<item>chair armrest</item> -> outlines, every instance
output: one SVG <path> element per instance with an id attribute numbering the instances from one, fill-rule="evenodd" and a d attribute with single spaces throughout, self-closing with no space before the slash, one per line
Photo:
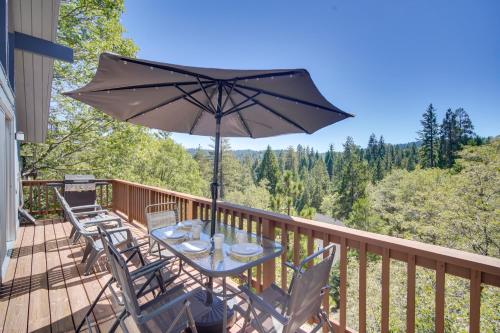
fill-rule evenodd
<path id="1" fill-rule="evenodd" d="M 299 268 L 292 263 L 288 261 L 286 262 L 284 262 L 283 265 L 291 269 L 296 272 L 299 271 Z"/>
<path id="2" fill-rule="evenodd" d="M 92 210 L 94 211 L 77 212 L 72 213 L 77 217 L 91 215 L 95 215 L 103 213 L 109 213 L 109 211 L 105 210 Z"/>
<path id="3" fill-rule="evenodd" d="M 287 324 L 289 320 L 268 303 L 263 300 L 255 294 L 245 285 L 239 287 L 239 289 L 243 291 L 247 296 L 250 300 L 251 306 L 255 306 L 257 308 L 261 311 L 269 314 L 276 319 L 283 325 Z"/>
<path id="4" fill-rule="evenodd" d="M 118 222 L 121 228 L 121 219 L 118 217 L 110 217 L 108 218 L 103 218 L 99 219 L 80 222 L 81 223 L 85 225 L 90 224 L 90 225 L 95 224 L 101 224 L 114 221 Z"/>
<path id="5" fill-rule="evenodd" d="M 168 262 L 167 260 L 157 260 L 157 261 L 150 263 L 147 264 L 131 272 L 130 273 L 132 280 L 134 280 L 145 275 L 152 273 L 154 273 L 165 266 Z"/>
<path id="6" fill-rule="evenodd" d="M 133 250 L 137 250 L 142 247 L 146 245 L 149 245 L 149 243 L 140 243 L 142 244 L 138 244 L 133 246 L 128 247 L 125 249 L 118 251 L 122 254 L 127 253 L 125 252 L 129 252 Z"/>
<path id="7" fill-rule="evenodd" d="M 76 206 L 70 207 L 72 211 L 77 210 L 87 209 L 98 208 L 98 210 L 102 210 L 102 206 L 97 204 L 92 204 L 94 205 L 88 205 Z"/>

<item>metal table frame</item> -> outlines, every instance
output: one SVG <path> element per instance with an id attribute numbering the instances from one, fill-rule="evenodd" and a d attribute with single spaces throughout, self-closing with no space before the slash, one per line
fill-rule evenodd
<path id="1" fill-rule="evenodd" d="M 273 259 L 281 255 L 283 251 L 282 245 L 264 237 L 247 232 L 247 241 L 259 244 L 264 248 L 264 252 L 247 261 L 241 261 L 233 259 L 229 256 L 228 251 L 229 247 L 236 243 L 236 233 L 240 229 L 218 222 L 216 224 L 216 233 L 222 232 L 225 236 L 223 250 L 214 250 L 213 243 L 210 236 L 210 222 L 204 222 L 202 231 L 200 237 L 201 240 L 211 241 L 212 247 L 207 255 L 199 256 L 186 255 L 180 248 L 181 241 L 174 241 L 168 240 L 163 236 L 165 231 L 168 227 L 159 228 L 151 231 L 150 236 L 164 246 L 171 252 L 183 261 L 205 276 L 209 277 L 209 284 L 208 289 L 212 295 L 219 296 L 223 298 L 223 327 L 227 328 L 227 301 L 240 293 L 234 292 L 228 296 L 227 292 L 226 277 L 237 276 L 247 271 L 247 284 L 251 285 L 251 269 L 260 264 Z M 222 293 L 218 293 L 213 290 L 212 282 L 213 278 L 222 278 Z M 182 267 L 181 267 L 184 272 L 198 283 L 204 286 L 202 281 Z M 229 264 L 235 264 L 236 267 L 220 268 L 221 263 L 224 266 L 226 259 Z"/>

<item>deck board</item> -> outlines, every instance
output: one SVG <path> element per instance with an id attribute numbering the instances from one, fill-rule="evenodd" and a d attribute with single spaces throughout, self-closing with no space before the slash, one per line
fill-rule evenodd
<path id="1" fill-rule="evenodd" d="M 32 332 L 34 331 L 42 333 L 51 332 L 50 327 L 50 313 L 48 287 L 45 242 L 45 227 L 44 223 L 39 223 L 34 227 L 35 231 L 32 254 L 32 273 L 30 295 L 28 331 Z"/>
<path id="2" fill-rule="evenodd" d="M 8 266 L 1 286 L 0 293 L 0 329 L 3 333 L 4 329 L 6 316 L 8 308 L 10 301 L 11 292 L 14 280 L 14 277 L 17 266 L 18 252 L 20 251 L 24 233 L 25 228 L 21 228 L 18 233 L 16 241 L 12 251 L 10 251 L 10 258 Z"/>
<path id="3" fill-rule="evenodd" d="M 7 313 L 4 327 L 4 331 L 9 333 L 26 332 L 28 320 L 28 311 L 25 310 L 29 308 L 29 306 L 32 260 L 32 248 L 34 233 L 34 226 L 26 226 L 21 246 L 21 249 L 18 253 L 17 265 Z"/>
<path id="4" fill-rule="evenodd" d="M 70 332 L 74 330 L 74 325 L 67 291 L 59 255 L 59 251 L 53 223 L 50 220 L 45 226 L 47 270 L 48 274 L 49 294 L 51 318 L 51 327 L 53 332 Z"/>

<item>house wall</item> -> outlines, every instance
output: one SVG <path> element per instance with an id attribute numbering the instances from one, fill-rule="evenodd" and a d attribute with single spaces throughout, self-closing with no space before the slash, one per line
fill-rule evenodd
<path id="1" fill-rule="evenodd" d="M 8 259 L 8 251 L 10 246 L 15 239 L 18 226 L 17 210 L 18 202 L 19 181 L 17 144 L 15 140 L 15 130 L 16 126 L 14 108 L 14 97 L 5 73 L 2 66 L 0 66 L 0 277 L 3 277 Z"/>
<path id="2" fill-rule="evenodd" d="M 14 138 L 16 130 L 16 122 L 14 108 L 14 94 L 9 79 L 9 45 L 7 17 L 8 17 L 8 0 L 0 0 L 0 283 L 3 278 L 8 261 L 8 251 L 15 239 L 18 225 L 17 212 L 17 191 L 19 190 L 18 166 L 18 159 L 17 144 Z"/>

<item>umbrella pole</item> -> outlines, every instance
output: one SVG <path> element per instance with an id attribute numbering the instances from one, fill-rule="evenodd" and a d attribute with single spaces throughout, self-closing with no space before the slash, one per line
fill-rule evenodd
<path id="1" fill-rule="evenodd" d="M 218 188 L 219 159 L 220 147 L 220 129 L 222 114 L 221 106 L 222 102 L 222 85 L 219 81 L 218 86 L 218 97 L 216 115 L 215 113 L 216 126 L 215 145 L 213 171 L 213 178 L 211 186 L 212 201 L 211 208 L 211 233 L 212 238 L 215 233 L 216 215 L 217 208 Z"/>

